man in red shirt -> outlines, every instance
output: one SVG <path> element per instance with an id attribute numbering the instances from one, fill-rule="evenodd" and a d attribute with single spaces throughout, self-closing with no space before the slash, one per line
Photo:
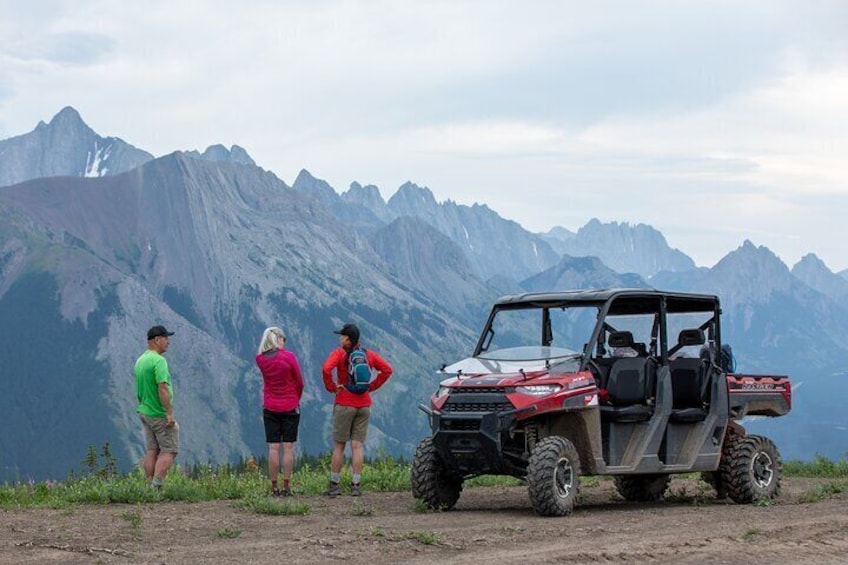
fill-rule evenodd
<path id="1" fill-rule="evenodd" d="M 325 387 L 328 392 L 335 394 L 335 400 L 333 412 L 333 433 L 334 447 L 331 460 L 331 469 L 330 484 L 325 494 L 332 497 L 340 495 L 340 474 L 344 459 L 344 452 L 347 441 L 351 442 L 351 470 L 352 474 L 351 495 L 361 496 L 361 475 L 364 457 L 364 448 L 372 401 L 369 393 L 380 388 L 392 374 L 392 367 L 380 355 L 369 349 L 365 350 L 367 361 L 372 372 L 377 371 L 376 377 L 369 383 L 367 391 L 360 393 L 353 392 L 346 387 L 348 383 L 349 358 L 352 350 L 359 348 L 360 332 L 355 324 L 345 324 L 340 330 L 333 332 L 339 335 L 340 347 L 330 353 L 323 365 L 322 374 Z M 335 368 L 335 381 L 332 372 Z"/>

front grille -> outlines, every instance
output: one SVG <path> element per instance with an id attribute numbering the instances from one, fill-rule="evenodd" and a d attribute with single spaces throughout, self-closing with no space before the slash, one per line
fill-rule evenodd
<path id="1" fill-rule="evenodd" d="M 443 411 L 448 412 L 499 412 L 513 409 L 512 403 L 506 402 L 487 402 L 483 403 L 467 402 L 448 402 L 443 406 Z"/>
<path id="2" fill-rule="evenodd" d="M 443 409 L 446 412 L 465 412 L 484 413 L 504 411 L 514 409 L 513 405 L 509 402 L 502 388 L 500 389 L 490 389 L 486 391 L 479 391 L 471 392 L 471 389 L 460 389 L 452 391 L 448 397 Z"/>

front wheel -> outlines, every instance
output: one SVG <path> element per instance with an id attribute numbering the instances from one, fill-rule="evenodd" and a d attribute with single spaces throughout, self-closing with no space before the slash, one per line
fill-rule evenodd
<path id="1" fill-rule="evenodd" d="M 776 498 L 780 494 L 782 465 L 779 453 L 775 445 L 770 439 L 755 435 L 748 435 L 739 439 L 733 444 L 728 453 L 729 457 L 722 471 L 721 479 L 728 495 L 736 503 L 750 503 L 763 499 L 770 500 Z"/>
<path id="2" fill-rule="evenodd" d="M 572 513 L 578 496 L 580 467 L 579 456 L 575 447 L 569 439 L 553 435 L 537 443 L 530 457 L 527 470 L 527 481 L 531 503 L 537 514 L 544 516 L 564 516 Z"/>
<path id="3" fill-rule="evenodd" d="M 430 508 L 440 510 L 449 510 L 453 508 L 459 499 L 462 488 L 462 478 L 453 476 L 446 471 L 443 463 L 430 437 L 422 440 L 415 452 L 411 470 L 412 493 L 415 498 L 421 500 Z"/>

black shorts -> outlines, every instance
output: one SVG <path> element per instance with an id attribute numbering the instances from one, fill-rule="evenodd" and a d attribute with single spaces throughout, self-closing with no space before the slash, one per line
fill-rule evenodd
<path id="1" fill-rule="evenodd" d="M 263 418 L 267 443 L 292 443 L 297 441 L 298 428 L 300 416 L 299 411 L 285 412 L 273 412 L 263 408 Z"/>

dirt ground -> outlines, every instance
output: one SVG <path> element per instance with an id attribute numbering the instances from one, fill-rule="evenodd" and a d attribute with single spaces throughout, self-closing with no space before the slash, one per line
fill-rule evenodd
<path id="1" fill-rule="evenodd" d="M 478 487 L 465 490 L 454 512 L 418 512 L 409 493 L 364 493 L 363 498 L 296 497 L 311 507 L 305 516 L 270 516 L 239 508 L 226 501 L 195 503 L 160 503 L 140 505 L 83 506 L 67 509 L 33 509 L 0 511 L 0 564 L 45 563 L 361 563 L 663 563 L 687 564 L 848 563 L 848 496 L 844 493 L 816 502 L 802 503 L 803 498 L 828 481 L 812 479 L 784 479 L 781 499 L 768 506 L 742 505 L 716 500 L 704 484 L 692 479 L 673 479 L 667 500 L 656 504 L 625 503 L 616 495 L 611 480 L 590 481 L 581 491 L 580 505 L 570 518 L 542 518 L 534 515 L 524 487 Z"/>

